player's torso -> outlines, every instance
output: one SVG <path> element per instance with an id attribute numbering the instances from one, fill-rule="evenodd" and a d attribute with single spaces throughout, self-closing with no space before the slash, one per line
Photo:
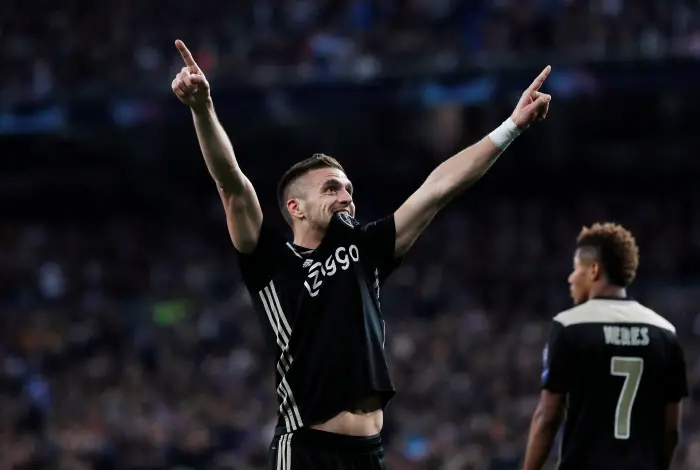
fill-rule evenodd
<path id="1" fill-rule="evenodd" d="M 285 311 L 292 328 L 291 348 L 295 350 L 307 346 L 332 345 L 337 348 L 343 343 L 342 338 L 361 333 L 368 316 L 381 323 L 381 317 L 373 285 L 376 281 L 371 265 L 362 258 L 361 241 L 354 231 L 342 227 L 332 226 L 320 246 L 314 250 L 305 251 L 290 244 L 285 257 L 273 279 L 281 306 Z M 371 308 L 362 308 L 369 302 Z M 374 294 L 366 298 L 367 293 Z"/>
<path id="2" fill-rule="evenodd" d="M 567 417 L 562 453 L 562 470 L 593 468 L 604 470 L 608 468 L 625 469 L 656 470 L 660 460 L 665 407 L 664 386 L 669 372 L 667 352 L 669 330 L 667 322 L 633 301 L 614 301 L 596 300 L 583 307 L 586 311 L 568 325 L 568 338 L 575 343 L 572 367 L 577 371 L 567 401 Z"/>
<path id="3" fill-rule="evenodd" d="M 376 289 L 376 276 L 368 255 L 363 258 L 362 240 L 358 231 L 336 219 L 329 229 L 322 243 L 314 250 L 304 250 L 288 244 L 269 284 L 259 293 L 255 303 L 259 317 L 273 324 L 271 331 L 287 335 L 287 341 L 280 341 L 279 334 L 274 340 L 277 354 L 286 357 L 289 367 L 278 367 L 277 381 L 279 385 L 283 378 L 294 396 L 302 418 L 309 417 L 303 424 L 310 425 L 309 419 L 325 420 L 364 398 L 371 390 L 392 390 L 383 352 L 384 325 L 379 308 Z M 287 395 L 281 393 L 281 401 Z M 286 426 L 285 432 L 293 430 Z"/>

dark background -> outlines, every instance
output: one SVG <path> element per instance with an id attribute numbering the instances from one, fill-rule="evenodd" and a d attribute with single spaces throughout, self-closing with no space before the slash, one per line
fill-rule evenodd
<path id="1" fill-rule="evenodd" d="M 684 413 L 682 444 L 674 469 L 694 470 L 700 460 L 698 309 L 700 299 L 700 159 L 697 151 L 700 12 L 696 1 L 555 0 L 512 2 L 300 0 L 142 4 L 127 1 L 69 5 L 11 0 L 0 7 L 0 57 L 5 69 L 0 83 L 0 468 L 82 469 L 262 469 L 276 411 L 271 362 L 240 279 L 216 193 L 200 155 L 188 110 L 170 93 L 170 81 L 182 65 L 172 40 L 183 38 L 210 79 L 217 110 L 268 217 L 283 226 L 274 198 L 276 182 L 287 166 L 318 151 L 342 161 L 357 190 L 358 219 L 365 222 L 395 210 L 439 162 L 483 136 L 507 118 L 520 93 L 547 63 L 554 67 L 544 91 L 554 95 L 548 119 L 517 139 L 481 182 L 453 202 L 428 229 L 382 292 L 388 331 L 387 348 L 398 392 L 387 411 L 385 437 L 391 470 L 514 470 L 520 468 L 528 424 L 538 396 L 541 354 L 551 316 L 570 306 L 566 282 L 576 235 L 584 224 L 614 220 L 634 231 L 641 250 L 641 267 L 630 293 L 674 323 L 686 349 L 692 393 Z"/>

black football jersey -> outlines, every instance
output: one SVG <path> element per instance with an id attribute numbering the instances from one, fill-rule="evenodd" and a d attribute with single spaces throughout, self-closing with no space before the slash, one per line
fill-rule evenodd
<path id="1" fill-rule="evenodd" d="M 250 255 L 238 253 L 241 272 L 257 314 L 264 322 L 275 349 L 276 361 L 275 365 L 279 412 L 276 435 L 292 432 L 300 428 L 324 422 L 341 412 L 355 410 L 361 401 L 372 395 L 378 395 L 385 407 L 395 393 L 387 366 L 384 350 L 385 328 L 380 309 L 379 296 L 381 285 L 399 262 L 394 258 L 396 231 L 393 215 L 362 226 L 349 214 L 341 212 L 333 215 L 321 244 L 314 251 L 296 246 L 286 241 L 284 237 L 264 222 L 256 250 Z"/>
<path id="2" fill-rule="evenodd" d="M 596 298 L 555 316 L 549 341 L 544 352 L 543 388 L 552 392 L 566 395 L 566 414 L 559 459 L 559 470 L 660 470 L 664 468 L 664 446 L 665 412 L 667 404 L 679 402 L 688 392 L 684 356 L 673 325 L 652 310 L 631 299 Z"/>

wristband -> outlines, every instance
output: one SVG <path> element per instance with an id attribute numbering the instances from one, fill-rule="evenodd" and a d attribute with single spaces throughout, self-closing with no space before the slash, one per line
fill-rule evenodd
<path id="1" fill-rule="evenodd" d="M 522 130 L 516 126 L 513 120 L 509 117 L 497 128 L 488 135 L 497 148 L 503 151 L 521 134 Z"/>

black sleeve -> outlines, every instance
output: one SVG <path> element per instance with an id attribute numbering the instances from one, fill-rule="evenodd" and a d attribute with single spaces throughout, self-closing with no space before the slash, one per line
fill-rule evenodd
<path id="1" fill-rule="evenodd" d="M 557 321 L 553 321 L 550 333 L 549 339 L 544 349 L 543 354 L 542 388 L 551 392 L 561 394 L 567 393 L 571 387 L 571 371 L 573 370 L 571 345 L 567 341 L 565 327 Z"/>
<path id="2" fill-rule="evenodd" d="M 255 250 L 249 254 L 245 254 L 235 250 L 238 257 L 240 270 L 244 281 L 249 288 L 256 290 L 262 289 L 270 280 L 274 274 L 277 268 L 277 264 L 283 255 L 284 246 L 286 242 L 283 236 L 263 222 L 261 229 L 260 236 Z"/>
<path id="3" fill-rule="evenodd" d="M 396 228 L 393 214 L 391 215 L 367 224 L 361 227 L 361 240 L 362 238 L 361 256 L 368 256 L 371 263 L 379 272 L 379 277 L 380 283 L 383 283 L 393 270 L 401 264 L 401 259 L 395 256 L 396 232 Z"/>
<path id="4" fill-rule="evenodd" d="M 667 402 L 672 403 L 678 403 L 689 394 L 686 370 L 686 364 L 682 347 L 676 337 L 674 336 L 670 345 L 669 364 L 668 371 L 669 369 L 668 385 L 666 395 Z"/>

